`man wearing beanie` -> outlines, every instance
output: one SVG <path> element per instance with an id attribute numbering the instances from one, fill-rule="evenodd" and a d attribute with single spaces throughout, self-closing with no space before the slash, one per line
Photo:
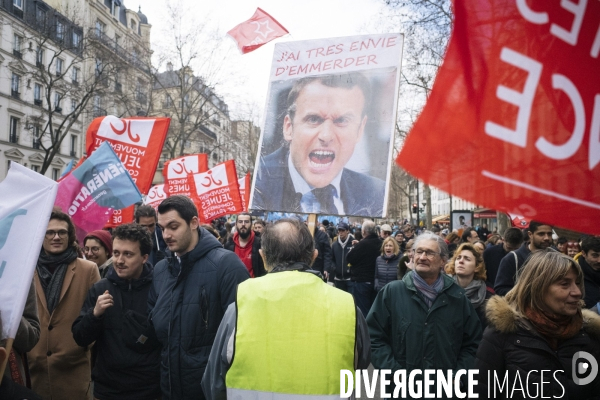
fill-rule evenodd
<path id="1" fill-rule="evenodd" d="M 98 267 L 101 278 L 106 277 L 108 271 L 112 266 L 113 261 L 112 256 L 113 249 L 112 246 L 112 239 L 111 235 L 108 231 L 100 230 L 96 230 L 89 233 L 84 240 L 84 252 L 86 259 L 95 263 Z"/>

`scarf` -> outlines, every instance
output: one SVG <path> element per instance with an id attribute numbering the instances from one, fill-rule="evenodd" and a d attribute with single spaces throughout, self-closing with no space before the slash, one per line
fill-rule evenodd
<path id="1" fill-rule="evenodd" d="M 348 234 L 345 241 L 342 241 L 339 235 L 338 235 L 337 239 L 339 244 L 340 244 L 342 248 L 343 250 L 346 246 L 346 245 L 350 239 L 350 237 L 353 235 L 349 234 Z"/>
<path id="2" fill-rule="evenodd" d="M 440 292 L 443 290 L 444 284 L 442 274 L 440 274 L 435 282 L 431 286 L 421 277 L 416 272 L 412 272 L 413 280 L 415 286 L 428 306 L 430 308 Z"/>
<path id="3" fill-rule="evenodd" d="M 66 271 L 68 265 L 78 257 L 77 249 L 73 246 L 69 246 L 63 253 L 57 254 L 47 254 L 42 248 L 37 265 L 37 270 L 39 279 L 46 296 L 48 311 L 51 316 L 60 299 L 60 294 Z"/>
<path id="4" fill-rule="evenodd" d="M 475 310 L 485 302 L 487 289 L 485 281 L 473 279 L 466 288 L 464 288 L 466 296 L 470 301 Z M 458 280 L 456 275 L 451 275 L 454 281 L 458 284 Z"/>
<path id="5" fill-rule="evenodd" d="M 542 311 L 535 311 L 529 308 L 524 311 L 526 316 L 538 333 L 546 339 L 549 345 L 553 350 L 557 350 L 559 341 L 573 337 L 580 331 L 583 325 L 583 320 L 581 310 L 578 310 L 577 314 L 573 316 L 561 316 L 550 313 L 546 313 Z"/>

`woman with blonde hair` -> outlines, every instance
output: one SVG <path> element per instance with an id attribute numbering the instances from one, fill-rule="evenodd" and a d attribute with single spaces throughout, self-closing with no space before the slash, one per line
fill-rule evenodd
<path id="1" fill-rule="evenodd" d="M 481 398 L 537 398 L 541 393 L 548 398 L 585 400 L 596 399 L 600 391 L 600 377 L 596 363 L 591 373 L 582 376 L 583 361 L 590 363 L 590 356 L 600 361 L 600 316 L 588 310 L 582 310 L 583 274 L 579 265 L 567 255 L 549 249 L 533 252 L 519 274 L 515 287 L 504 297 L 494 296 L 488 302 L 486 313 L 489 323 L 477 352 L 476 365 L 482 378 L 478 390 Z M 508 384 L 501 389 L 486 378 L 496 375 L 501 382 L 507 376 Z M 587 361 L 581 358 L 581 351 L 587 352 Z M 515 385 L 522 388 L 514 390 Z"/>
<path id="2" fill-rule="evenodd" d="M 459 286 L 463 288 L 477 314 L 482 325 L 482 331 L 488 325 L 485 316 L 485 306 L 487 301 L 493 294 L 493 290 L 487 287 L 486 282 L 487 276 L 482 254 L 474 245 L 467 243 L 463 243 L 458 248 L 451 259 L 446 266 L 445 271 Z"/>
<path id="3" fill-rule="evenodd" d="M 383 288 L 387 283 L 397 279 L 398 273 L 400 248 L 395 238 L 390 236 L 383 240 L 381 248 L 381 255 L 376 260 L 376 264 L 374 286 L 375 292 L 377 292 Z"/>

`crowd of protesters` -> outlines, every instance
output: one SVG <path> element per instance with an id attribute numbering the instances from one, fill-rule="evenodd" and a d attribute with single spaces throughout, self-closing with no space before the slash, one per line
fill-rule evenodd
<path id="1" fill-rule="evenodd" d="M 374 368 L 395 371 L 480 369 L 479 398 L 530 398 L 530 389 L 545 386 L 544 393 L 555 398 L 600 399 L 600 376 L 584 384 L 577 380 L 572 359 L 583 350 L 600 361 L 600 236 L 587 236 L 576 242 L 556 235 L 552 226 L 532 220 L 527 231 L 511 227 L 500 234 L 484 226 L 451 231 L 443 225 L 424 230 L 399 222 L 379 224 L 367 219 L 359 223 L 321 221 L 310 233 L 305 221 L 287 218 L 271 224 L 243 212 L 230 221 L 222 219 L 201 225 L 195 205 L 185 196 L 171 196 L 154 209 L 148 206 L 137 207 L 134 223 L 88 233 L 80 248 L 70 216 L 55 208 L 51 215 L 21 322 L 10 353 L 0 346 L 0 362 L 8 363 L 0 387 L 0 398 L 60 400 L 83 399 L 114 400 L 262 398 L 286 398 L 285 394 L 329 398 L 340 391 L 340 370 Z M 488 372 L 506 375 L 509 383 L 528 376 L 522 391 L 490 395 Z M 538 371 L 551 370 L 555 378 L 549 379 Z"/>

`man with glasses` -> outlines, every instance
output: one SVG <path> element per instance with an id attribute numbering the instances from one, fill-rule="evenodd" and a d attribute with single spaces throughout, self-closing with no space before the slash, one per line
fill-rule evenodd
<path id="1" fill-rule="evenodd" d="M 160 229 L 156 229 L 157 223 L 157 215 L 155 209 L 148 205 L 143 205 L 138 207 L 134 214 L 135 222 L 148 230 L 152 238 L 153 245 L 148 260 L 151 265 L 155 265 L 166 256 L 167 248 Z"/>
<path id="2" fill-rule="evenodd" d="M 387 237 L 391 236 L 392 233 L 392 229 L 390 225 L 388 224 L 383 224 L 381 227 L 380 232 L 380 236 L 382 240 L 386 239 Z"/>
<path id="3" fill-rule="evenodd" d="M 91 377 L 89 349 L 77 346 L 71 333 L 71 326 L 78 316 L 89 289 L 101 278 L 95 263 L 78 258 L 75 228 L 69 216 L 56 208 L 51 214 L 34 276 L 37 295 L 38 310 L 41 329 L 39 342 L 28 354 L 32 389 L 44 399 L 88 399 Z"/>
<path id="4" fill-rule="evenodd" d="M 408 377 L 412 370 L 456 370 L 473 368 L 476 351 L 482 334 L 479 319 L 464 291 L 452 279 L 441 272 L 448 259 L 449 253 L 447 245 L 441 237 L 430 232 L 426 232 L 418 236 L 414 244 L 414 270 L 406 274 L 402 280 L 391 282 L 379 292 L 367 317 L 372 349 L 372 364 L 377 369 L 388 369 L 393 371 L 405 369 Z"/>
<path id="5" fill-rule="evenodd" d="M 261 241 L 260 236 L 255 233 L 252 228 L 252 219 L 249 213 L 244 212 L 237 215 L 235 226 L 236 231 L 229 239 L 225 245 L 225 249 L 232 251 L 241 259 L 252 278 L 262 276 L 266 274 L 262 258 L 260 256 L 259 251 L 261 247 Z"/>

